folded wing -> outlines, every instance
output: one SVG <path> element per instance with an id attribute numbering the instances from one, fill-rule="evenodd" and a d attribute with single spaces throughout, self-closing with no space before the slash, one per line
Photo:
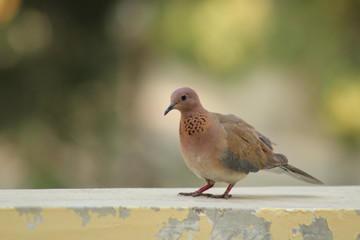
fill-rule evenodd
<path id="1" fill-rule="evenodd" d="M 264 169 L 270 169 L 280 165 L 284 162 L 284 159 L 278 159 L 276 155 L 272 151 L 272 144 L 270 140 L 260 133 L 256 131 L 253 127 L 237 116 L 231 115 L 224 115 L 218 114 L 218 117 L 227 134 L 227 142 L 228 146 L 223 155 L 222 159 L 221 159 L 224 164 L 231 169 L 245 173 L 254 172 Z"/>

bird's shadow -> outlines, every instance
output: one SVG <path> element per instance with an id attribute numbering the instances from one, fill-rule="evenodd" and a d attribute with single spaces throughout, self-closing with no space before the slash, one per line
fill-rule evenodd
<path id="1" fill-rule="evenodd" d="M 199 196 L 186 196 L 187 198 L 206 199 L 222 199 L 227 201 L 236 200 L 240 200 L 263 201 L 270 200 L 268 201 L 275 200 L 283 201 L 290 200 L 304 200 L 309 199 L 307 200 L 314 199 L 312 200 L 324 198 L 325 197 L 317 195 L 301 194 L 249 194 L 231 194 L 231 197 L 227 199 L 221 198 L 219 194 L 207 193 L 205 193 Z M 216 197 L 210 197 L 212 196 L 218 196 Z M 180 194 L 179 192 L 178 197 Z"/>
<path id="2" fill-rule="evenodd" d="M 252 195 L 248 194 L 240 195 L 242 194 L 237 194 L 235 195 L 231 195 L 233 196 L 229 199 L 236 200 L 269 200 L 276 199 L 280 200 L 289 199 L 308 199 L 323 198 L 320 196 L 313 195 L 295 194 L 280 194 L 264 195 L 256 194 Z"/>

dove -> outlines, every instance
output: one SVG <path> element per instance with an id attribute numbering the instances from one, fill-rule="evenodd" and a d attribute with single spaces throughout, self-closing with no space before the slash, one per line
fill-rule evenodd
<path id="1" fill-rule="evenodd" d="M 246 177 L 249 173 L 253 173 L 263 170 L 268 170 L 279 173 L 285 173 L 297 179 L 314 184 L 322 184 L 321 181 L 301 170 L 289 164 L 286 156 L 282 154 L 273 152 L 273 144 L 271 140 L 256 130 L 253 126 L 236 116 L 231 114 L 225 115 L 208 111 L 203 107 L 197 94 L 194 90 L 188 87 L 183 87 L 174 91 L 171 96 L 171 103 L 165 111 L 164 115 L 175 109 L 181 112 L 179 131 L 180 141 L 180 149 L 186 165 L 195 175 L 206 180 L 207 184 L 194 192 L 179 193 L 179 195 L 196 197 L 199 196 L 205 196 L 215 198 L 223 198 L 227 199 L 231 197 L 230 192 L 236 183 Z M 218 182 L 224 182 L 229 184 L 224 193 L 220 195 L 203 193 L 214 186 Z"/>

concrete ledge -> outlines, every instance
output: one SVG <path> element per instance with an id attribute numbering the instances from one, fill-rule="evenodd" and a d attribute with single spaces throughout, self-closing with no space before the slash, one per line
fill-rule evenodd
<path id="1" fill-rule="evenodd" d="M 321 239 L 360 240 L 360 186 L 347 187 L 273 187 L 235 188 L 232 192 L 234 197 L 228 200 L 177 196 L 177 192 L 194 190 L 192 189 L 61 189 L 27 190 L 0 190 L 0 239 L 78 239 L 233 239 Z M 224 188 L 216 188 L 208 192 L 215 193 L 222 193 Z"/>

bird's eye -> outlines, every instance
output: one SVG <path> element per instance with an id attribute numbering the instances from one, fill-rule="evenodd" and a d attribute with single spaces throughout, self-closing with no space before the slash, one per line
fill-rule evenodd
<path id="1" fill-rule="evenodd" d="M 187 96 L 186 95 L 182 95 L 181 98 L 182 102 L 183 101 L 187 99 Z"/>

